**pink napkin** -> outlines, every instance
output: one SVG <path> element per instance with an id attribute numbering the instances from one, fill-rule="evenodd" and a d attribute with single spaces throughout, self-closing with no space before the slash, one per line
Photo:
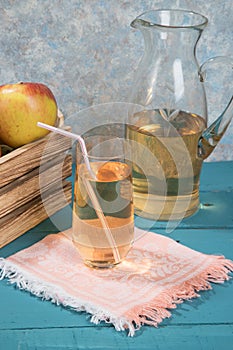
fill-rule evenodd
<path id="1" fill-rule="evenodd" d="M 167 237 L 157 234 L 136 229 L 136 236 L 141 236 L 135 243 L 126 260 L 112 269 L 104 270 L 92 269 L 84 265 L 78 253 L 72 243 L 70 230 L 57 234 L 51 234 L 32 246 L 13 255 L 6 259 L 0 259 L 0 279 L 8 278 L 10 283 L 14 283 L 21 289 L 28 291 L 37 296 L 61 305 L 70 307 L 77 311 L 86 311 L 92 315 L 91 322 L 96 323 L 103 321 L 113 324 L 118 331 L 127 329 L 130 336 L 134 335 L 135 331 L 145 324 L 156 326 L 165 318 L 171 316 L 169 309 L 173 309 L 184 300 L 198 296 L 197 291 L 211 289 L 210 282 L 221 283 L 229 279 L 229 272 L 233 270 L 233 262 L 220 256 L 205 255 L 184 246 Z"/>

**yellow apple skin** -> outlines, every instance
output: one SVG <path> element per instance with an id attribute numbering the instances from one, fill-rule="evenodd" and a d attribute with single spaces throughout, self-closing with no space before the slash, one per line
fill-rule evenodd
<path id="1" fill-rule="evenodd" d="M 0 138 L 3 143 L 14 148 L 16 148 L 31 142 L 44 136 L 50 132 L 37 126 L 38 121 L 54 126 L 57 119 L 57 105 L 56 100 L 51 90 L 45 84 L 30 82 L 20 82 L 20 83 L 4 85 L 0 86 Z"/>

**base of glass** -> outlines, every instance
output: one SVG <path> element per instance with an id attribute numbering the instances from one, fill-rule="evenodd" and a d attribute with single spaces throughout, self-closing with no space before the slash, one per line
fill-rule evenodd
<path id="1" fill-rule="evenodd" d="M 101 261 L 95 261 L 85 260 L 84 263 L 89 267 L 96 269 L 110 269 L 114 267 L 120 263 L 122 261 L 117 262 Z"/>

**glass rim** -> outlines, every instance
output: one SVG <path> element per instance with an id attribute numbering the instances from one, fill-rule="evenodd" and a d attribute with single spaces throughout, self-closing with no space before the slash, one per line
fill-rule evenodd
<path id="1" fill-rule="evenodd" d="M 134 28 L 138 28 L 139 26 L 139 21 L 141 27 L 155 27 L 176 29 L 195 28 L 202 28 L 206 26 L 208 22 L 208 18 L 205 16 L 197 12 L 191 10 L 177 9 L 168 9 L 164 8 L 166 9 L 159 9 L 146 11 L 141 14 L 135 18 L 136 19 L 131 22 L 131 26 Z M 179 23 L 171 25 L 169 24 L 162 24 L 155 21 L 150 21 L 148 17 L 147 19 L 143 19 L 143 16 L 154 13 L 177 13 L 189 15 L 190 17 L 191 18 L 195 16 L 199 18 L 200 20 L 195 23 L 189 24 L 179 24 Z"/>
<path id="2" fill-rule="evenodd" d="M 97 161 L 101 161 L 105 162 L 109 161 L 118 160 L 124 162 L 126 155 L 123 149 L 124 149 L 125 144 L 126 140 L 124 138 L 116 137 L 109 137 L 105 135 L 100 135 L 96 134 L 98 135 L 92 135 L 87 137 L 87 141 L 89 139 L 93 139 L 101 137 L 105 138 L 101 142 L 93 145 L 92 146 L 87 152 L 87 156 L 90 161 L 96 160 Z M 96 154 L 98 155 L 90 154 L 97 149 L 98 151 L 98 147 L 100 147 L 106 143 L 110 141 L 113 142 L 117 140 L 120 141 L 121 145 L 122 145 L 122 149 L 118 152 L 114 149 L 112 155 L 110 150 L 109 153 L 102 155 Z"/>
<path id="3" fill-rule="evenodd" d="M 125 158 L 124 154 L 115 155 L 111 156 L 112 155 L 107 156 L 109 155 L 103 156 L 99 156 L 89 155 L 89 151 L 88 153 L 88 158 L 91 160 L 95 160 L 107 162 L 110 161 L 119 159 L 118 160 L 120 161 L 121 159 L 123 163 L 124 162 L 124 158 Z"/>

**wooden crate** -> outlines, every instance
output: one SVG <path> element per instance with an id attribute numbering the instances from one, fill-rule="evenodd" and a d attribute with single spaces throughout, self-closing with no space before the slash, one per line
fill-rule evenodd
<path id="1" fill-rule="evenodd" d="M 43 138 L 21 147 L 0 158 L 0 248 L 12 241 L 47 218 L 49 212 L 49 216 L 61 209 L 66 205 L 71 202 L 72 194 L 72 184 L 67 179 L 72 174 L 72 157 L 69 151 L 71 148 L 71 140 L 61 135 L 55 134 L 50 134 Z M 61 196 L 61 180 L 62 184 L 63 196 Z M 40 178 L 47 179 L 41 183 Z M 62 126 L 63 128 L 68 129 L 68 127 Z"/>

